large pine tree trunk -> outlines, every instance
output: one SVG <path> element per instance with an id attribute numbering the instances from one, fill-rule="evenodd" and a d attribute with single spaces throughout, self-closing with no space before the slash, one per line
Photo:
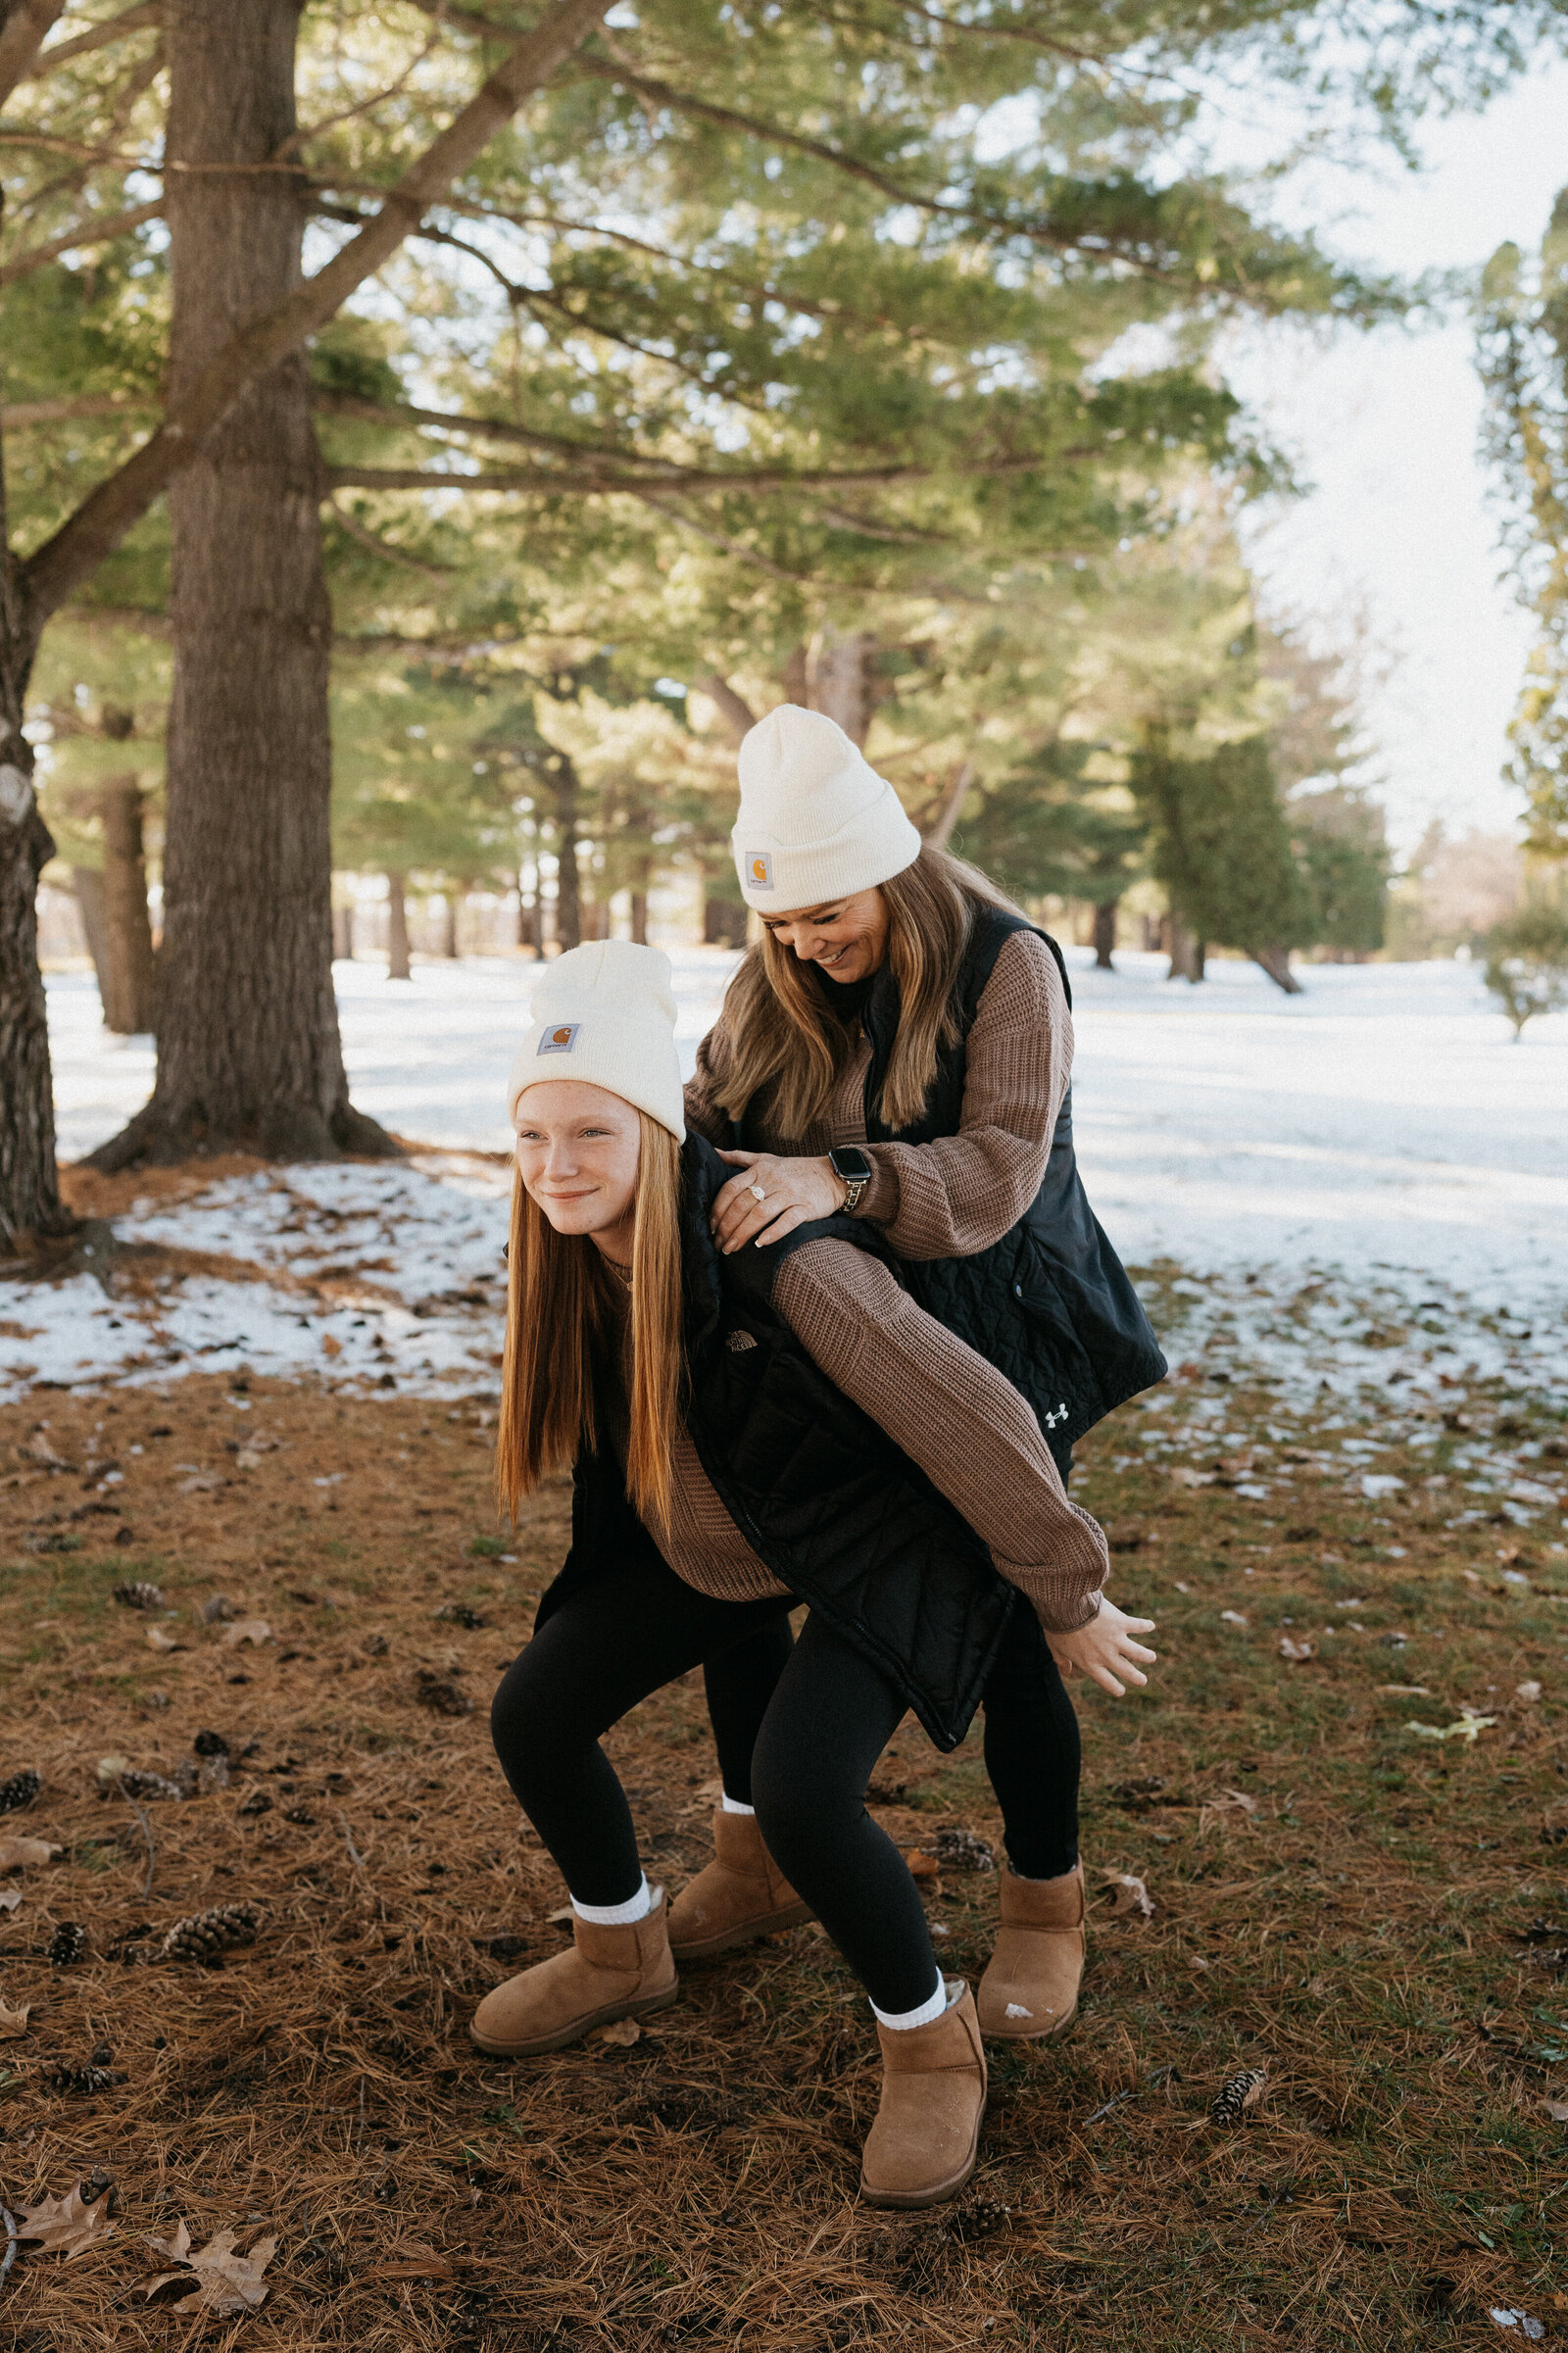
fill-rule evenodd
<path id="1" fill-rule="evenodd" d="M 0 469 L 0 1251 L 26 1251 L 33 1240 L 70 1234 L 76 1224 L 59 1199 L 46 1005 L 37 958 L 36 895 L 38 876 L 56 847 L 38 811 L 31 784 L 33 753 L 21 732 L 32 643 L 16 567 L 7 551 L 4 479 Z"/>
<path id="2" fill-rule="evenodd" d="M 319 544 L 318 465 L 302 353 L 256 378 L 170 489 L 175 666 L 168 735 L 168 804 L 158 1075 L 152 1103 L 93 1159 L 103 1169 L 240 1147 L 281 1157 L 395 1150 L 382 1130 L 350 1108 L 331 982 L 328 683 L 331 624 Z M 176 401 L 235 330 L 283 302 L 299 282 L 305 190 L 290 172 L 268 168 L 295 129 L 294 56 L 300 0 L 169 0 L 168 212 L 173 279 L 169 394 Z"/>
<path id="3" fill-rule="evenodd" d="M 109 991 L 105 999 L 105 1025 L 114 1034 L 134 1035 L 153 1032 L 157 1026 L 157 970 L 148 906 L 143 832 L 143 798 L 135 772 L 127 772 L 105 781 L 100 793 L 100 809 L 104 837 L 103 911 Z"/>
<path id="4" fill-rule="evenodd" d="M 1117 901 L 1112 900 L 1096 905 L 1094 911 L 1093 945 L 1096 949 L 1096 969 L 1114 971 L 1113 955 L 1117 937 Z"/>
<path id="5" fill-rule="evenodd" d="M 1195 984 L 1203 981 L 1206 961 L 1206 944 L 1199 939 L 1186 919 L 1173 907 L 1170 916 L 1170 960 L 1166 980 L 1183 979 Z"/>

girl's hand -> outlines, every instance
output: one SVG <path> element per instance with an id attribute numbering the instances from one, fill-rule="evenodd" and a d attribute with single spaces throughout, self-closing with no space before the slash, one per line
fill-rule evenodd
<path id="1" fill-rule="evenodd" d="M 1125 1683 L 1144 1688 L 1149 1680 L 1135 1662 L 1153 1664 L 1157 1654 L 1131 1638 L 1154 1631 L 1154 1621 L 1127 1616 L 1102 1596 L 1098 1616 L 1073 1633 L 1047 1632 L 1047 1642 L 1063 1676 L 1084 1671 L 1114 1698 L 1125 1696 Z"/>
<path id="2" fill-rule="evenodd" d="M 724 1255 L 733 1253 L 750 1242 L 776 1244 L 800 1224 L 831 1216 L 842 1208 L 848 1191 L 825 1157 L 783 1157 L 743 1151 L 724 1151 L 719 1156 L 742 1171 L 716 1195 L 710 1214 L 710 1228 Z M 755 1186 L 765 1196 L 760 1202 L 756 1197 Z"/>

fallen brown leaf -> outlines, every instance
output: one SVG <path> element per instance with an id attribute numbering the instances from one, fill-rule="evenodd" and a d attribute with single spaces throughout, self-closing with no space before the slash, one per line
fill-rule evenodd
<path id="1" fill-rule="evenodd" d="M 47 2198 L 34 2208 L 21 2210 L 16 2237 L 22 2241 L 37 2241 L 39 2253 L 62 2252 L 69 2258 L 102 2242 L 114 2230 L 109 2211 L 111 2200 L 106 2190 L 91 2204 L 84 2203 L 80 2194 L 82 2185 L 80 2181 L 63 2198 Z"/>
<path id="2" fill-rule="evenodd" d="M 1568 2123 L 1568 2102 L 1544 2098 L 1542 2105 L 1551 2119 L 1559 2123 Z"/>
<path id="3" fill-rule="evenodd" d="M 194 2291 L 172 2301 L 167 2308 L 179 2313 L 211 2312 L 220 2317 L 231 2317 L 259 2309 L 269 2292 L 261 2278 L 277 2247 L 275 2238 L 259 2239 L 245 2256 L 233 2253 L 237 2233 L 230 2230 L 217 2230 L 205 2247 L 191 2252 L 188 2229 L 182 2220 L 169 2242 L 149 2237 L 147 2243 L 167 2260 L 187 2268 L 163 2273 L 143 2289 L 148 2298 L 173 2283 L 194 2284 Z"/>
<path id="4" fill-rule="evenodd" d="M 940 1866 L 934 1857 L 917 1848 L 911 1848 L 904 1852 L 904 1859 L 912 1877 L 917 1881 L 932 1881 L 939 1878 Z"/>
<path id="5" fill-rule="evenodd" d="M 1429 1687 L 1400 1684 L 1384 1684 L 1375 1688 L 1381 1695 L 1408 1696 L 1432 1696 Z"/>
<path id="6" fill-rule="evenodd" d="M 321 1343 L 323 1352 L 330 1357 L 335 1358 L 341 1353 L 341 1344 L 332 1334 L 322 1334 Z"/>
<path id="7" fill-rule="evenodd" d="M 59 1845 L 38 1838 L 16 1836 L 0 1837 L 0 1873 L 15 1868 L 45 1864 L 57 1858 L 63 1850 Z"/>
<path id="8" fill-rule="evenodd" d="M 609 2023 L 594 2031 L 589 2039 L 607 2044 L 629 2047 L 641 2038 L 642 2029 L 636 2020 L 628 2017 Z"/>
<path id="9" fill-rule="evenodd" d="M 21 1907 L 23 1896 L 21 1889 L 8 1889 L 0 1893 L 0 1911 L 14 1912 Z"/>
<path id="10" fill-rule="evenodd" d="M 1307 1640 L 1297 1641 L 1287 1636 L 1281 1638 L 1279 1645 L 1280 1655 L 1288 1661 L 1295 1663 L 1306 1662 L 1316 1655 L 1315 1644 Z"/>
<path id="11" fill-rule="evenodd" d="M 1155 1907 L 1143 1879 L 1135 1875 L 1108 1871 L 1102 1875 L 1106 1888 L 1116 1890 L 1112 1916 L 1138 1915 L 1146 1919 L 1152 1917 Z"/>
<path id="12" fill-rule="evenodd" d="M 189 1495 L 214 1492 L 221 1488 L 224 1482 L 220 1474 L 214 1471 L 198 1471 L 179 1482 L 177 1492 L 182 1495 Z"/>
<path id="13" fill-rule="evenodd" d="M 248 1642 L 258 1646 L 273 1640 L 269 1622 L 261 1618 L 250 1618 L 236 1621 L 226 1628 L 223 1637 L 224 1645 L 233 1648 Z"/>
<path id="14" fill-rule="evenodd" d="M 147 1646 L 160 1653 L 169 1653 L 184 1647 L 161 1629 L 155 1627 L 148 1631 L 146 1638 Z"/>
<path id="15" fill-rule="evenodd" d="M 0 2001 L 0 2040 L 17 2039 L 25 2034 L 31 2006 L 25 2003 L 15 2011 Z"/>

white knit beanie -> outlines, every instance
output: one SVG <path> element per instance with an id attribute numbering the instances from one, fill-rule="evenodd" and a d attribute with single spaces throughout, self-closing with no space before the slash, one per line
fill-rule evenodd
<path id="1" fill-rule="evenodd" d="M 870 888 L 906 870 L 919 855 L 920 837 L 888 782 L 873 769 L 845 731 L 824 714 L 786 703 L 747 732 L 738 755 L 741 809 L 731 837 L 742 892 L 747 904 L 764 913 L 809 909 Z"/>
<path id="2" fill-rule="evenodd" d="M 674 1035 L 676 1015 L 669 959 L 661 950 L 611 939 L 579 946 L 544 968 L 535 982 L 530 1003 L 531 1023 L 514 1060 L 508 1084 L 508 1117 L 513 1120 L 521 1092 L 540 1081 L 569 1079 L 591 1083 L 618 1095 L 684 1141 L 683 1088 Z"/>

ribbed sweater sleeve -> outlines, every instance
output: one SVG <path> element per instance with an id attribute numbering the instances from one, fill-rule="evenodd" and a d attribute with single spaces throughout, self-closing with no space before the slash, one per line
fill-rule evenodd
<path id="1" fill-rule="evenodd" d="M 998 1242 L 1029 1208 L 1043 1181 L 1055 1123 L 1069 1082 L 1073 1052 L 1072 1020 L 1054 955 L 1038 934 L 1019 931 L 1005 940 L 983 993 L 967 1040 L 964 1093 L 958 1133 L 923 1145 L 868 1144 L 878 1178 L 861 1202 L 861 1212 L 882 1226 L 896 1254 L 913 1261 L 973 1254 Z"/>
<path id="2" fill-rule="evenodd" d="M 847 1242 L 827 1238 L 805 1245 L 784 1261 L 772 1301 L 825 1375 L 873 1418 L 921 1468 L 989 1547 L 998 1571 L 1025 1594 L 1048 1632 L 1072 1632 L 1096 1617 L 1108 1568 L 1107 1543 L 1096 1520 L 1067 1497 L 1031 1405 L 997 1370 L 920 1308 L 900 1287 L 889 1267 Z"/>

